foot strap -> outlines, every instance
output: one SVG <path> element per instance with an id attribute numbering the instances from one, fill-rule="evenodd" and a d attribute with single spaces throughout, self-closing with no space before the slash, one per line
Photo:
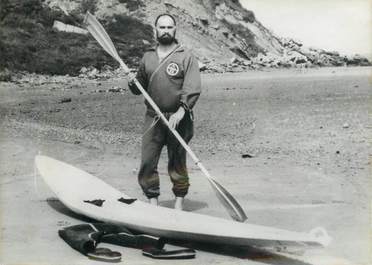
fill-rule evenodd
<path id="1" fill-rule="evenodd" d="M 86 254 L 90 259 L 99 261 L 112 262 L 120 262 L 121 260 L 121 253 L 114 251 L 109 250 L 111 249 L 105 248 L 95 248 L 93 251 L 89 252 Z"/>
<path id="2" fill-rule="evenodd" d="M 195 258 L 196 253 L 195 250 L 186 248 L 184 249 L 168 251 L 164 249 L 150 248 L 146 249 L 143 249 L 142 252 L 143 255 L 149 257 L 156 259 L 190 259 Z"/>

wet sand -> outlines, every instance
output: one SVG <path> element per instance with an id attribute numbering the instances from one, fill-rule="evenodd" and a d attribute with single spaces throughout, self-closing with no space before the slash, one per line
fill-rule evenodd
<path id="1" fill-rule="evenodd" d="M 370 196 L 370 165 L 368 145 L 371 125 L 368 116 L 371 68 L 325 68 L 309 70 L 287 70 L 217 75 L 203 75 L 203 94 L 195 110 L 195 136 L 191 143 L 191 147 L 211 173 L 235 196 L 247 213 L 249 222 L 297 231 L 308 231 L 317 226 L 324 226 L 334 241 L 325 249 L 307 251 L 301 255 L 291 255 L 283 253 L 264 253 L 256 250 L 216 249 L 200 246 L 196 259 L 184 261 L 158 261 L 143 257 L 139 250 L 109 246 L 123 253 L 123 263 L 132 264 L 286 264 L 369 264 L 368 248 Z M 61 81 L 46 78 L 16 83 L 0 83 L 0 112 L 1 118 L 0 141 L 0 264 L 96 264 L 72 249 L 57 236 L 58 228 L 84 222 L 64 208 L 34 171 L 33 159 L 36 154 L 41 153 L 75 165 L 97 176 L 131 196 L 145 200 L 137 182 L 144 105 L 142 98 L 133 96 L 127 91 L 120 93 L 101 93 L 96 90 L 125 85 L 119 80 L 83 80 L 71 77 Z M 190 163 L 191 188 L 185 204 L 185 210 L 229 219 L 200 171 Z M 161 207 L 171 207 L 173 197 L 166 169 L 166 155 L 164 151 L 159 167 L 161 175 Z M 242 158 L 243 154 L 251 154 L 252 158 Z M 71 102 L 61 102 L 70 97 Z"/>

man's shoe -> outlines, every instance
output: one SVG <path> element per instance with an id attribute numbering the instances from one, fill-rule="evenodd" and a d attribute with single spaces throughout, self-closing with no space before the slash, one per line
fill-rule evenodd
<path id="1" fill-rule="evenodd" d="M 150 204 L 157 206 L 158 204 L 158 198 L 156 197 L 152 198 L 149 199 Z"/>
<path id="2" fill-rule="evenodd" d="M 183 208 L 183 204 L 184 198 L 182 197 L 176 197 L 174 208 L 177 210 L 181 210 L 182 212 Z"/>

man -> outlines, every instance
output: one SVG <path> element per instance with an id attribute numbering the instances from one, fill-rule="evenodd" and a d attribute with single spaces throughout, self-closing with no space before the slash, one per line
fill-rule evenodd
<path id="1" fill-rule="evenodd" d="M 189 142 L 193 135 L 193 121 L 192 110 L 201 93 L 201 79 L 197 60 L 189 50 L 179 44 L 175 37 L 176 31 L 176 22 L 173 16 L 166 14 L 160 14 L 155 21 L 155 31 L 158 44 L 155 48 L 148 50 L 143 57 L 136 78 L 154 101 L 169 121 L 170 126 L 178 131 L 185 142 Z M 183 200 L 188 191 L 189 185 L 189 180 L 186 165 L 186 151 L 163 122 L 159 118 L 150 105 L 146 102 L 147 109 L 145 117 L 144 130 L 142 139 L 141 162 L 138 178 L 139 183 L 144 193 L 153 205 L 158 205 L 159 187 L 159 177 L 157 168 L 159 159 L 163 146 L 167 146 L 168 156 L 168 172 L 173 184 L 172 190 L 176 197 L 175 204 L 176 209 L 183 210 Z M 129 89 L 136 95 L 141 94 L 133 82 L 133 74 L 129 78 Z"/>

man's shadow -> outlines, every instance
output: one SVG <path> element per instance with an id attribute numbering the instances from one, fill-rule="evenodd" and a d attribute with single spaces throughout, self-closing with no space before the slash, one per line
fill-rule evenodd
<path id="1" fill-rule="evenodd" d="M 193 212 L 207 207 L 208 205 L 207 203 L 193 200 L 185 199 L 184 203 L 185 207 L 184 210 L 187 211 Z M 167 200 L 165 201 L 160 201 L 159 204 L 160 206 L 168 208 L 174 208 L 174 205 L 175 201 L 173 200 Z"/>
<path id="2" fill-rule="evenodd" d="M 166 239 L 167 244 L 169 244 L 181 247 L 191 248 L 197 250 L 203 251 L 219 255 L 223 255 L 237 258 L 250 260 L 267 264 L 276 265 L 312 265 L 308 263 L 273 252 L 253 247 L 242 247 L 226 245 L 183 241 Z M 94 223 L 101 222 L 96 220 L 76 213 L 67 208 L 61 201 L 56 198 L 48 198 L 47 202 L 49 206 L 58 212 L 72 218 L 83 222 Z M 186 210 L 199 209 L 205 205 L 205 203 L 199 202 L 195 202 Z M 160 204 L 163 206 L 172 208 L 173 201 L 167 201 Z M 189 204 L 192 201 L 188 201 Z"/>

